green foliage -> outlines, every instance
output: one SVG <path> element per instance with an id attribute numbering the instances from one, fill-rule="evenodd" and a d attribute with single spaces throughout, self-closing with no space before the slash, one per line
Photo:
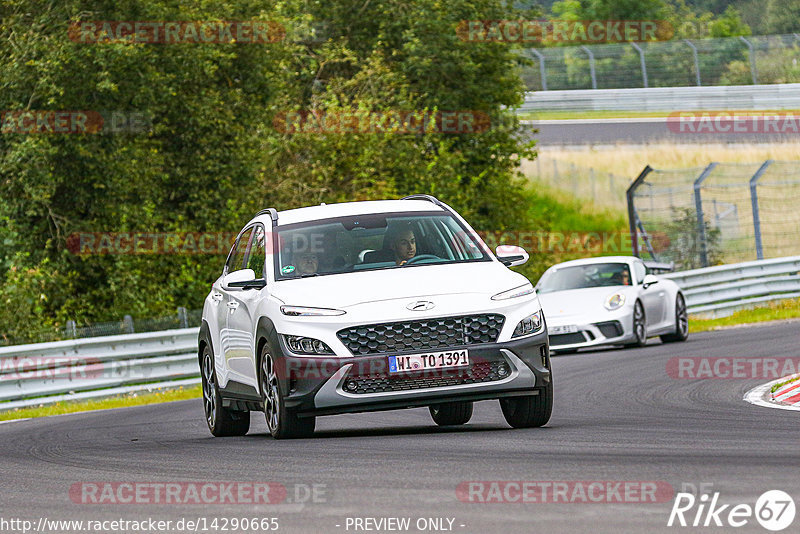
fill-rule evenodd
<path id="1" fill-rule="evenodd" d="M 674 261 L 676 271 L 694 269 L 704 267 L 701 262 L 702 241 L 699 236 L 697 214 L 693 208 L 673 208 L 671 221 L 664 225 L 665 232 L 669 240 L 669 248 L 664 259 Z M 721 245 L 721 234 L 720 229 L 711 225 L 708 221 L 704 221 L 705 247 L 709 265 L 716 265 L 721 263 L 722 254 Z"/>
<path id="2" fill-rule="evenodd" d="M 532 146 L 516 139 L 517 119 L 507 108 L 520 103 L 523 88 L 517 68 L 520 60 L 507 44 L 462 42 L 454 31 L 461 20 L 512 18 L 518 14 L 499 0 L 418 0 L 411 2 L 347 0 L 336 2 L 293 0 L 272 4 L 254 1 L 179 3 L 168 0 L 127 0 L 116 2 L 9 0 L 0 5 L 1 110 L 97 110 L 145 113 L 151 125 L 146 133 L 112 134 L 4 134 L 0 136 L 0 282 L 5 309 L 0 310 L 0 332 L 23 337 L 32 324 L 62 325 L 66 319 L 88 322 L 115 319 L 126 313 L 141 317 L 171 314 L 178 305 L 197 309 L 221 267 L 225 255 L 75 255 L 67 248 L 68 237 L 76 232 L 236 232 L 257 210 L 270 205 L 282 209 L 323 202 L 395 197 L 411 193 L 433 193 L 454 206 L 479 228 L 525 228 L 530 226 L 517 169 L 520 159 L 535 157 Z M 100 20 L 251 20 L 276 21 L 287 30 L 287 38 L 275 44 L 151 44 L 120 42 L 93 44 L 73 42 L 67 37 L 70 22 Z M 488 132 L 464 135 L 373 133 L 343 134 L 285 134 L 273 122 L 282 112 L 302 110 L 475 110 L 491 116 L 492 128 Z"/>

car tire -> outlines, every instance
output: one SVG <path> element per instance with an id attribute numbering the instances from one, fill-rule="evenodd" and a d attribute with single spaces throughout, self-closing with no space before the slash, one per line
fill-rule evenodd
<path id="1" fill-rule="evenodd" d="M 539 395 L 532 396 L 512 397 L 500 399 L 501 408 L 506 421 L 512 428 L 527 428 L 540 427 L 546 424 L 549 420 L 551 416 L 553 403 L 553 386 L 551 377 L 551 382 L 545 387 L 541 389 Z"/>
<path id="2" fill-rule="evenodd" d="M 674 333 L 660 336 L 661 341 L 665 343 L 674 342 L 682 342 L 687 340 L 689 335 L 688 314 L 684 298 L 682 294 L 678 293 L 675 305 L 675 315 L 676 325 Z"/>
<path id="3" fill-rule="evenodd" d="M 432 418 L 435 423 L 440 426 L 450 426 L 466 424 L 471 418 L 473 414 L 473 402 L 467 401 L 460 402 L 452 402 L 429 406 L 429 410 Z"/>
<path id="4" fill-rule="evenodd" d="M 293 411 L 286 409 L 284 396 L 281 390 L 274 354 L 270 348 L 269 342 L 264 344 L 259 360 L 259 382 L 268 430 L 274 439 L 288 439 L 310 437 L 314 434 L 315 426 L 315 417 L 300 418 Z"/>
<path id="5" fill-rule="evenodd" d="M 641 347 L 645 346 L 647 342 L 646 325 L 646 318 L 643 306 L 640 301 L 637 300 L 634 307 L 633 324 L 633 329 L 635 340 L 632 342 L 625 345 L 627 347 Z"/>
<path id="6" fill-rule="evenodd" d="M 235 436 L 242 436 L 248 432 L 250 425 L 250 413 L 246 411 L 234 411 L 224 407 L 217 383 L 213 352 L 209 344 L 204 344 L 201 360 L 201 378 L 203 395 L 204 409 L 207 424 L 211 433 L 216 437 Z"/>

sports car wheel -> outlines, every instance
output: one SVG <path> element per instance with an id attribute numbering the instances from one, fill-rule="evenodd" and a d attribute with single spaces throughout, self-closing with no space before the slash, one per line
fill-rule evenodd
<path id="1" fill-rule="evenodd" d="M 276 362 L 267 343 L 261 351 L 259 378 L 266 422 L 270 433 L 275 439 L 287 439 L 303 437 L 309 437 L 314 434 L 315 424 L 315 417 L 300 418 L 294 413 L 286 409 L 284 399 L 280 389 Z"/>
<path id="2" fill-rule="evenodd" d="M 429 407 L 430 414 L 435 423 L 440 426 L 462 425 L 466 423 L 470 420 L 473 413 L 473 402 L 455 402 L 445 403 Z"/>
<path id="3" fill-rule="evenodd" d="M 640 301 L 637 300 L 634 307 L 633 324 L 633 329 L 635 336 L 635 341 L 626 345 L 630 347 L 641 347 L 645 346 L 647 342 L 646 327 L 646 321 L 644 309 Z"/>
<path id="4" fill-rule="evenodd" d="M 249 431 L 250 421 L 250 412 L 233 411 L 223 407 L 220 393 L 217 384 L 213 353 L 209 345 L 205 345 L 202 356 L 201 376 L 205 416 L 210 432 L 216 437 L 245 435 Z"/>
<path id="5" fill-rule="evenodd" d="M 685 341 L 688 337 L 689 332 L 688 319 L 688 314 L 684 297 L 679 293 L 676 298 L 675 309 L 675 317 L 676 325 L 674 333 L 660 336 L 660 338 L 664 343 L 671 342 L 678 342 Z"/>

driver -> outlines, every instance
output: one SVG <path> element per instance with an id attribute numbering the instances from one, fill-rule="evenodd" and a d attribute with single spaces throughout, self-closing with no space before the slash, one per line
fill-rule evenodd
<path id="1" fill-rule="evenodd" d="M 295 256 L 295 260 L 297 265 L 297 274 L 300 275 L 317 273 L 319 266 L 319 259 L 317 254 L 312 252 L 303 252 Z"/>
<path id="2" fill-rule="evenodd" d="M 416 255 L 416 241 L 415 236 L 411 228 L 403 228 L 394 235 L 390 242 L 390 249 L 394 253 L 394 257 L 396 265 L 403 265 L 405 264 Z"/>
<path id="3" fill-rule="evenodd" d="M 615 283 L 617 285 L 630 285 L 630 275 L 628 269 L 624 268 L 623 270 L 615 273 L 611 278 Z"/>

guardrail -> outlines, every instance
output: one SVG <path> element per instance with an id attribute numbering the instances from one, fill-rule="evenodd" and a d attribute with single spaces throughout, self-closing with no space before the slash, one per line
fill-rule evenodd
<path id="1" fill-rule="evenodd" d="M 647 88 L 568 90 L 526 92 L 523 105 L 515 110 L 519 113 L 526 112 L 563 110 L 578 111 L 612 110 L 641 111 L 659 111 L 670 112 L 700 110 L 755 110 L 800 109 L 800 83 L 784 84 L 734 86 L 669 87 Z"/>
<path id="2" fill-rule="evenodd" d="M 200 382 L 197 355 L 198 327 L 149 333 L 131 334 L 6 347 L 0 348 L 0 411 L 24 407 L 50 404 L 61 401 L 97 398 L 137 391 L 196 384 Z M 768 301 L 800 296 L 800 256 L 704 268 L 659 275 L 674 280 L 684 291 L 689 312 L 695 314 L 726 315 L 737 309 Z"/>
<path id="3" fill-rule="evenodd" d="M 199 383 L 199 368 L 197 356 L 197 342 L 199 327 L 148 333 L 121 335 L 6 347 L 0 348 L 0 410 L 55 403 L 64 400 L 96 398 L 130 392 Z"/>
<path id="4" fill-rule="evenodd" d="M 659 275 L 673 280 L 683 289 L 689 313 L 716 317 L 728 315 L 735 311 L 770 301 L 800 297 L 800 256 L 788 257 L 717 266 Z"/>

